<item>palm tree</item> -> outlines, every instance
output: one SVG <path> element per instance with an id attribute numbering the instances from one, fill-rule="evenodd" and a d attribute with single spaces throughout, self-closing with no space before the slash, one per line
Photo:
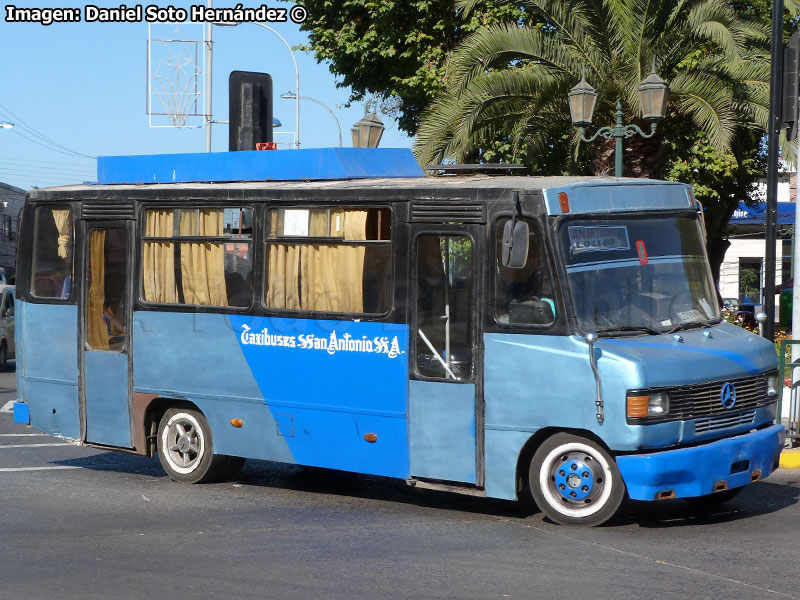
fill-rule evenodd
<path id="1" fill-rule="evenodd" d="M 739 127 L 766 129 L 769 103 L 769 26 L 743 18 L 723 0 L 517 0 L 532 17 L 527 23 L 497 24 L 478 30 L 454 50 L 448 70 L 446 91 L 424 114 L 413 150 L 423 166 L 450 158 L 462 161 L 480 153 L 482 147 L 501 137 L 510 139 L 517 155 L 537 157 L 566 142 L 573 158 L 578 156 L 579 138 L 569 119 L 567 93 L 584 75 L 597 91 L 596 123 L 613 124 L 614 107 L 619 98 L 629 119 L 641 113 L 636 89 L 650 71 L 652 60 L 659 75 L 669 82 L 671 90 L 669 113 L 663 127 L 691 125 L 703 131 L 717 151 L 728 151 Z M 643 174 L 659 175 L 665 161 L 658 136 L 651 141 L 638 140 L 637 154 L 646 158 L 633 165 Z M 589 149 L 594 172 L 610 171 L 612 160 L 609 148 L 595 142 Z M 482 0 L 460 0 L 456 5 L 466 13 L 473 11 Z"/>

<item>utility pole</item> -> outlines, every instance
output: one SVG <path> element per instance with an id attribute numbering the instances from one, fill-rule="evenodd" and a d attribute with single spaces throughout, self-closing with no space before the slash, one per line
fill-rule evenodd
<path id="1" fill-rule="evenodd" d="M 783 0 L 773 0 L 770 81 L 770 103 L 768 129 L 768 156 L 765 260 L 764 271 L 765 275 L 764 294 L 764 311 L 767 316 L 763 329 L 763 336 L 774 342 L 775 316 L 775 281 L 777 202 L 779 139 L 781 127 L 782 75 L 782 62 L 783 56 L 782 33 L 784 6 Z"/>
<path id="2" fill-rule="evenodd" d="M 212 78 L 213 42 L 212 38 L 213 24 L 209 21 L 206 26 L 207 30 L 206 37 L 206 46 L 205 50 L 206 56 L 205 89 L 206 141 L 206 152 L 211 152 L 212 132 Z M 208 0 L 208 8 L 212 9 L 212 0 Z"/>

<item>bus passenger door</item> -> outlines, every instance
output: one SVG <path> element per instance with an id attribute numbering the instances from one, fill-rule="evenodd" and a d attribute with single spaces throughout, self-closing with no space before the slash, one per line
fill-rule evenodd
<path id="1" fill-rule="evenodd" d="M 82 395 L 85 423 L 85 442 L 125 448 L 132 448 L 130 397 L 130 376 L 129 355 L 130 351 L 131 311 L 129 289 L 130 270 L 129 257 L 130 232 L 125 225 L 87 222 L 84 226 L 83 274 L 81 295 Z"/>
<path id="2" fill-rule="evenodd" d="M 482 389 L 482 358 L 479 327 L 479 293 L 480 269 L 478 259 L 484 251 L 480 228 L 476 226 L 412 226 L 412 282 L 410 348 L 409 423 L 410 464 L 412 477 L 482 485 L 482 473 L 477 459 L 482 449 L 481 397 Z"/>

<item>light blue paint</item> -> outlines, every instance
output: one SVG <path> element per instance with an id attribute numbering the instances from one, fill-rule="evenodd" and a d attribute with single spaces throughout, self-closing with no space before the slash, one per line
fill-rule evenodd
<path id="1" fill-rule="evenodd" d="M 29 406 L 26 404 L 18 402 L 13 403 L 13 422 L 23 424 L 30 424 L 30 413 Z"/>
<path id="2" fill-rule="evenodd" d="M 284 439 L 277 435 L 277 427 L 240 347 L 237 336 L 225 314 L 135 311 L 132 336 L 134 392 L 151 393 L 167 398 L 192 402 L 203 412 L 210 424 L 216 452 L 220 453 L 292 463 L 296 462 Z M 229 424 L 232 418 L 242 418 L 246 424 L 238 430 Z"/>
<path id="3" fill-rule="evenodd" d="M 485 432 L 485 483 L 486 495 L 490 497 L 511 500 L 517 499 L 516 478 L 517 460 L 522 449 L 533 433 L 529 431 L 500 430 L 487 428 Z M 527 466 L 523 465 L 524 473 L 527 478 Z"/>
<path id="4" fill-rule="evenodd" d="M 424 177 L 424 173 L 409 148 L 317 148 L 294 150 L 256 151 L 97 157 L 98 182 L 102 184 L 175 183 L 193 182 L 327 180 L 374 178 Z"/>
<path id="5" fill-rule="evenodd" d="M 86 416 L 86 442 L 125 448 L 132 448 L 128 374 L 128 356 L 124 353 L 108 351 L 85 351 L 84 356 L 84 385 Z"/>
<path id="6" fill-rule="evenodd" d="M 582 338 L 554 336 L 492 333 L 485 335 L 485 455 L 487 495 L 509 499 L 515 492 L 514 470 L 522 445 L 540 428 L 583 430 L 598 435 L 613 451 L 626 452 L 667 447 L 680 443 L 698 442 L 721 435 L 720 431 L 696 434 L 693 422 L 683 423 L 678 421 L 642 426 L 627 426 L 625 412 L 627 390 L 692 384 L 736 378 L 754 371 L 760 373 L 776 368 L 776 358 L 772 344 L 737 327 L 723 323 L 712 329 L 712 337 L 705 336 L 702 329 L 682 332 L 684 343 L 673 343 L 670 335 L 600 338 L 595 345 L 595 355 L 601 380 L 605 419 L 600 425 L 595 417 L 596 387 L 589 360 L 589 346 Z M 775 415 L 767 407 L 757 410 L 754 422 L 728 429 L 729 436 L 769 422 Z"/>
<path id="7" fill-rule="evenodd" d="M 698 446 L 655 453 L 617 457 L 617 462 L 630 498 L 636 500 L 654 500 L 659 492 L 673 489 L 677 498 L 701 496 L 712 493 L 714 484 L 723 481 L 727 481 L 729 489 L 749 484 L 753 471 L 760 470 L 762 478 L 770 474 L 777 463 L 785 438 L 785 431 L 782 425 L 775 425 L 764 429 L 743 435 L 724 439 Z M 731 474 L 732 464 L 748 460 L 748 467 L 743 471 Z"/>
<path id="8" fill-rule="evenodd" d="M 475 385 L 421 381 L 410 381 L 409 386 L 409 427 L 411 475 L 417 477 L 468 483 L 476 483 L 475 398 Z"/>
<path id="9" fill-rule="evenodd" d="M 647 210 L 652 211 L 694 208 L 689 193 L 689 186 L 678 183 L 655 181 L 616 181 L 611 180 L 603 182 L 587 182 L 552 188 L 543 190 L 548 215 L 555 216 L 562 214 L 558 194 L 564 192 L 569 195 L 569 215 L 602 212 L 617 212 Z"/>
<path id="10" fill-rule="evenodd" d="M 265 401 L 275 413 L 281 414 L 273 432 L 285 441 L 295 461 L 301 464 L 405 478 L 409 474 L 407 428 L 408 326 L 388 323 L 345 321 L 322 321 L 229 315 L 228 322 Z M 372 445 L 362 437 L 368 433 L 375 433 L 379 440 Z"/>
<path id="11" fill-rule="evenodd" d="M 22 372 L 18 372 L 18 382 L 22 377 L 17 396 L 30 407 L 31 427 L 49 434 L 70 439 L 81 439 L 78 396 L 77 337 L 77 307 L 72 305 L 36 304 L 18 301 L 15 318 L 18 338 L 23 340 L 22 350 L 17 349 L 24 366 Z"/>

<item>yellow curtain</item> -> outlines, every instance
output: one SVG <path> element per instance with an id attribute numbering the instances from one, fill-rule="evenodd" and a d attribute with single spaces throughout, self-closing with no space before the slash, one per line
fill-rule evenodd
<path id="1" fill-rule="evenodd" d="M 228 306 L 227 292 L 225 280 L 224 247 L 223 243 L 193 243 L 181 243 L 181 271 L 183 295 L 186 304 L 210 306 Z M 223 210 L 181 210 L 179 226 L 180 235 L 221 236 L 223 232 Z"/>
<path id="2" fill-rule="evenodd" d="M 89 298 L 87 318 L 88 341 L 91 348 L 99 350 L 109 350 L 109 343 L 108 328 L 103 316 L 103 311 L 105 300 L 105 246 L 106 232 L 102 230 L 92 230 L 90 238 L 90 264 L 91 280 L 89 288 Z"/>
<path id="3" fill-rule="evenodd" d="M 268 260 L 266 302 L 269 307 L 276 308 L 313 310 L 324 312 L 364 312 L 363 287 L 365 246 L 324 245 L 320 244 L 268 244 Z M 310 215 L 309 234 L 315 237 L 340 236 L 349 241 L 359 241 L 366 240 L 367 211 L 352 210 L 333 212 L 328 223 L 328 210 L 313 210 Z M 334 220 L 339 216 L 338 229 Z"/>
<path id="4" fill-rule="evenodd" d="M 71 238 L 70 223 L 70 209 L 52 209 L 52 214 L 59 234 L 57 241 L 58 248 L 57 251 L 59 257 L 64 259 L 68 258 Z"/>
<path id="5" fill-rule="evenodd" d="M 142 267 L 144 300 L 149 302 L 166 303 L 177 303 L 177 291 L 174 268 L 174 244 L 170 242 L 145 242 L 143 246 Z M 173 236 L 174 218 L 174 212 L 171 208 L 166 210 L 148 210 L 146 214 L 146 223 L 145 236 L 150 237 L 169 237 Z"/>
<path id="6" fill-rule="evenodd" d="M 326 245 L 302 246 L 301 259 L 301 306 L 306 309 L 330 312 L 363 312 L 363 278 L 365 246 Z M 367 211 L 349 210 L 342 214 L 342 228 L 345 240 L 352 241 L 366 240 L 366 231 Z"/>
<path id="7" fill-rule="evenodd" d="M 287 309 L 301 309 L 298 276 L 300 251 L 297 245 L 281 244 L 271 244 L 267 246 L 268 262 L 266 289 L 266 303 L 268 307 Z"/>

